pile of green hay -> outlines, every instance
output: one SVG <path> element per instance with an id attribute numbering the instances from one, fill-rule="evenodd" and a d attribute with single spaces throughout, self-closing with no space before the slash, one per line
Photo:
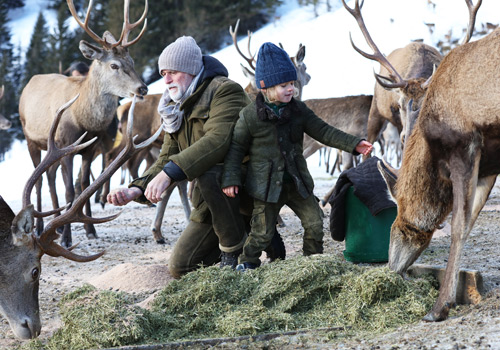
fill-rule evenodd
<path id="1" fill-rule="evenodd" d="M 172 282 L 155 297 L 152 310 L 148 311 L 135 306 L 133 297 L 122 292 L 98 291 L 88 286 L 66 296 L 61 303 L 63 326 L 44 344 L 32 342 L 27 346 L 33 349 L 84 349 L 143 344 L 154 344 L 196 339 L 240 336 L 305 329 L 314 329 L 328 327 L 343 327 L 350 334 L 363 331 L 383 331 L 419 320 L 432 306 L 438 294 L 436 282 L 431 277 L 406 281 L 385 267 L 356 266 L 331 255 L 318 255 L 309 257 L 300 257 L 265 265 L 253 271 L 242 273 L 216 267 L 203 268 L 188 274 L 181 279 Z"/>

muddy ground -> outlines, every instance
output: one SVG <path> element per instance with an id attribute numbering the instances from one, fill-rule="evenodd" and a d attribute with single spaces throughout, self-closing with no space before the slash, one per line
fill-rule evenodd
<path id="1" fill-rule="evenodd" d="M 106 249 L 106 254 L 96 261 L 88 263 L 76 263 L 60 258 L 42 257 L 43 268 L 40 286 L 40 308 L 43 326 L 40 339 L 46 339 L 60 326 L 58 302 L 63 295 L 86 283 L 91 283 L 102 288 L 152 294 L 171 279 L 165 271 L 173 245 L 185 226 L 184 214 L 179 199 L 174 196 L 169 205 L 164 219 L 163 230 L 167 243 L 163 245 L 156 244 L 148 228 L 156 210 L 134 203 L 124 208 L 122 214 L 114 221 L 96 226 L 100 237 L 96 240 L 86 240 L 82 225 L 74 225 L 74 242 L 82 241 L 76 251 L 81 254 L 87 254 Z M 270 343 L 264 341 L 253 343 L 252 348 L 277 348 L 294 349 L 299 348 L 330 349 L 500 349 L 500 260 L 498 252 L 500 236 L 500 187 L 497 183 L 465 246 L 461 267 L 480 271 L 484 280 L 485 292 L 480 304 L 458 307 L 449 319 L 443 322 L 431 324 L 420 321 L 386 334 L 371 334 L 360 337 L 334 338 L 323 332 L 308 332 L 298 335 L 287 335 L 274 340 Z M 282 215 L 286 226 L 280 229 L 287 248 L 287 259 L 300 254 L 302 238 L 300 222 L 289 209 L 284 208 Z M 433 240 L 430 246 L 419 259 L 418 263 L 445 266 L 450 242 L 449 230 L 446 226 Z M 0 322 L 0 349 L 12 349 L 22 343 L 15 338 L 4 318 Z M 342 255 L 345 243 L 333 241 L 329 235 L 328 216 L 330 208 L 325 206 L 325 252 Z M 324 176 L 316 177 L 316 195 L 321 198 L 336 181 L 325 172 Z M 121 210 L 108 206 L 103 210 L 96 203 L 93 207 L 96 216 L 104 216 Z M 214 348 L 241 348 L 238 344 L 228 342 Z M 200 344 L 198 348 L 209 348 L 208 344 Z M 149 273 L 146 279 L 144 270 L 147 266 Z"/>

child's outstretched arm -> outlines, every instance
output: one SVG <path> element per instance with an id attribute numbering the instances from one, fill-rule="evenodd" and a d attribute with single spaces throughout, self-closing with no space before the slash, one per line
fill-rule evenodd
<path id="1" fill-rule="evenodd" d="M 358 153 L 365 155 L 369 155 L 371 152 L 373 148 L 373 145 L 369 142 L 365 140 L 363 140 L 359 142 L 355 149 Z"/>
<path id="2" fill-rule="evenodd" d="M 222 189 L 222 190 L 225 194 L 225 195 L 229 197 L 234 198 L 238 192 L 239 191 L 238 186 L 229 186 Z"/>

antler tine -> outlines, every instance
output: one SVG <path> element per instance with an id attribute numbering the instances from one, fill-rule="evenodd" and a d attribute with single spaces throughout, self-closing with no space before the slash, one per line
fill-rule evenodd
<path id="1" fill-rule="evenodd" d="M 360 6 L 358 0 L 355 1 L 355 5 L 354 9 L 347 6 L 345 0 L 342 0 L 342 2 L 347 11 L 355 18 L 368 44 L 375 53 L 371 55 L 361 50 L 355 46 L 351 37 L 351 43 L 354 49 L 363 56 L 370 59 L 378 62 L 385 68 L 389 71 L 390 78 L 396 82 L 389 86 L 396 87 L 405 87 L 407 83 L 399 74 L 393 66 L 381 52 L 376 45 L 372 39 L 364 23 L 364 20 L 361 14 Z M 390 89 L 392 87 L 386 86 Z"/>
<path id="2" fill-rule="evenodd" d="M 0 90 L 0 99 L 3 97 L 4 93 L 4 86 L 3 84 Z"/>
<path id="3" fill-rule="evenodd" d="M 143 35 L 146 29 L 147 25 L 147 21 L 146 17 L 148 10 L 148 0 L 145 0 L 145 9 L 142 15 L 139 20 L 131 24 L 129 18 L 129 10 L 130 0 L 125 0 L 124 7 L 124 20 L 122 32 L 119 40 L 111 46 L 114 47 L 120 45 L 123 47 L 128 47 L 136 43 Z M 137 26 L 144 21 L 144 24 L 142 29 L 138 36 L 131 42 L 128 41 L 128 36 L 131 30 L 137 27 Z"/>
<path id="4" fill-rule="evenodd" d="M 88 22 L 90 18 L 90 12 L 93 4 L 93 0 L 90 0 L 89 3 L 84 22 L 82 22 L 78 14 L 74 5 L 73 0 L 67 0 L 67 3 L 70 11 L 73 17 L 80 26 L 92 39 L 104 46 L 108 46 L 108 45 L 105 40 L 100 37 L 88 27 Z"/>
<path id="5" fill-rule="evenodd" d="M 254 56 L 256 55 L 252 55 L 250 49 L 250 42 L 252 33 L 248 30 L 248 50 L 251 57 L 250 58 L 244 55 L 239 48 L 237 41 L 237 37 L 236 36 L 238 31 L 240 20 L 239 18 L 236 23 L 234 31 L 233 30 L 231 25 L 229 28 L 229 32 L 233 40 L 234 45 L 237 51 L 247 62 L 251 68 L 255 71 L 254 60 Z"/>
<path id="6" fill-rule="evenodd" d="M 113 161 L 90 186 L 87 187 L 75 201 L 71 207 L 64 213 L 50 221 L 37 241 L 44 253 L 53 256 L 61 256 L 74 261 L 82 262 L 94 260 L 101 256 L 104 252 L 90 256 L 80 256 L 69 251 L 54 242 L 58 237 L 55 229 L 71 222 L 94 223 L 100 223 L 112 220 L 119 216 L 121 212 L 114 215 L 102 218 L 93 218 L 83 214 L 83 208 L 86 202 L 97 190 L 106 181 L 139 149 L 133 142 L 132 138 L 133 122 L 133 113 L 135 108 L 136 96 L 134 96 L 129 114 L 128 127 L 126 135 L 126 141 L 127 145 Z M 159 136 L 159 131 L 155 135 L 141 144 L 145 147 L 155 140 Z"/>
<path id="7" fill-rule="evenodd" d="M 27 207 L 31 203 L 30 198 L 33 187 L 38 180 L 47 169 L 65 156 L 75 153 L 86 147 L 92 143 L 97 139 L 96 137 L 80 145 L 79 144 L 82 140 L 85 134 L 74 143 L 66 147 L 59 149 L 55 144 L 55 134 L 61 118 L 65 111 L 67 109 L 74 103 L 79 96 L 79 93 L 74 98 L 67 102 L 56 111 L 56 115 L 54 119 L 49 133 L 47 153 L 44 158 L 36 168 L 26 183 L 23 193 L 23 207 Z M 38 213 L 35 215 L 45 216 L 45 213 Z M 56 212 L 64 209 L 65 208 L 54 209 Z"/>
<path id="8" fill-rule="evenodd" d="M 469 42 L 471 38 L 474 31 L 476 16 L 478 10 L 482 3 L 482 0 L 478 0 L 475 6 L 473 5 L 472 0 L 465 0 L 466 3 L 469 11 L 469 22 L 467 31 L 466 36 L 461 43 L 462 45 Z"/>

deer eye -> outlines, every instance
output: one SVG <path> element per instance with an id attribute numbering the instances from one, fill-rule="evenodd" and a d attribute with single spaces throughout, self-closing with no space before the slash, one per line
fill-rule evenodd
<path id="1" fill-rule="evenodd" d="M 39 268 L 35 267 L 37 268 L 33 268 L 33 270 L 31 272 L 32 279 L 35 281 L 38 280 L 40 273 Z"/>
<path id="2" fill-rule="evenodd" d="M 111 64 L 110 67 L 115 70 L 118 70 L 119 68 L 120 67 L 116 64 Z"/>

